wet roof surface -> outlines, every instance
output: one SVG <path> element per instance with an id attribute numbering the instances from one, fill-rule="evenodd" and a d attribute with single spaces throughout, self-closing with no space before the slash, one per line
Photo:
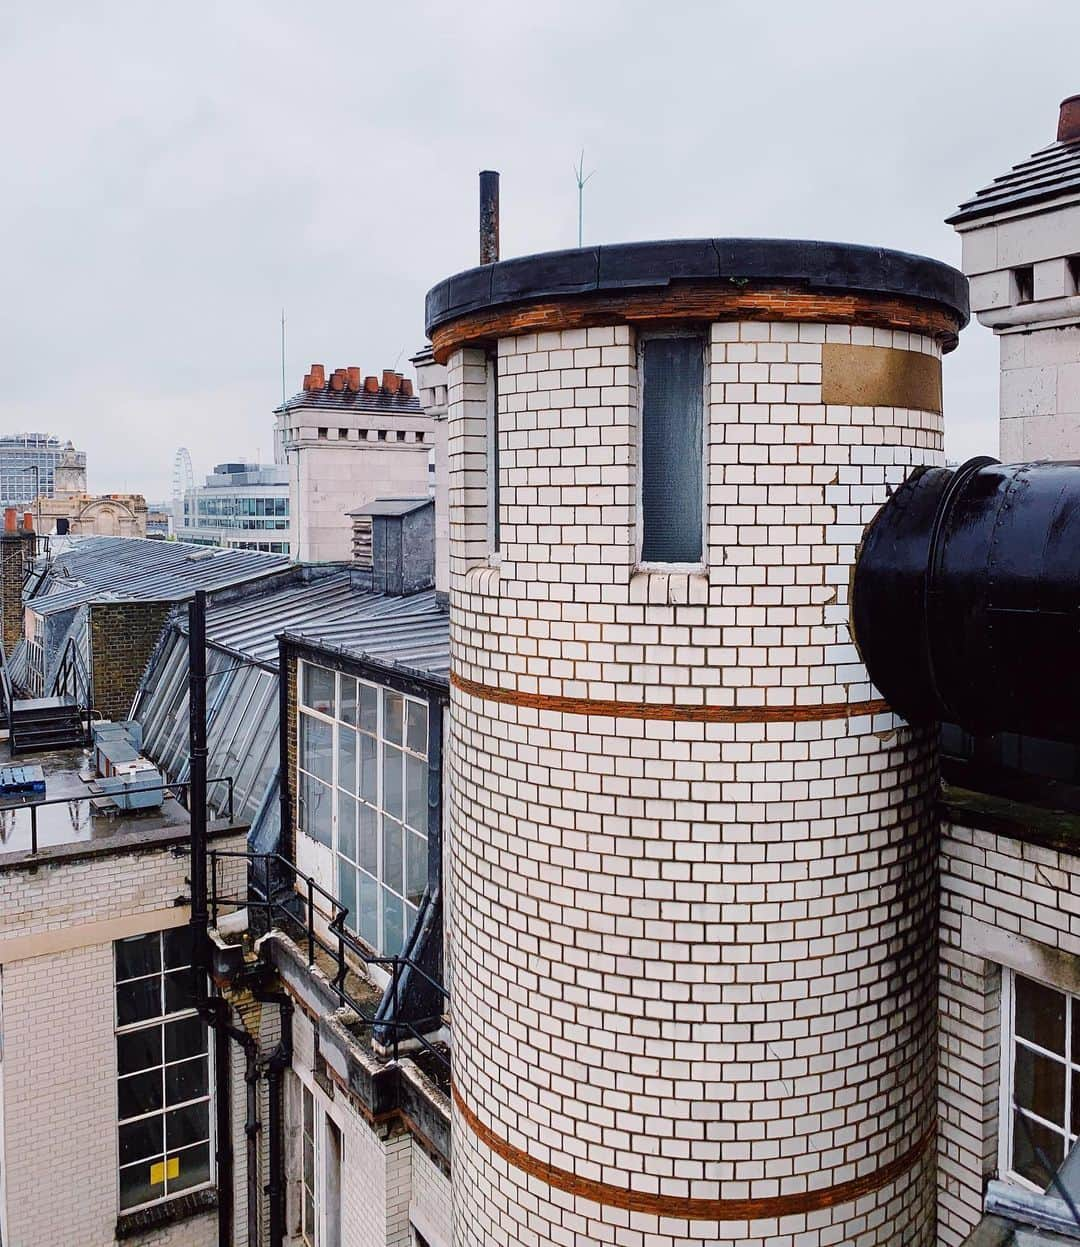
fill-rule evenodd
<path id="1" fill-rule="evenodd" d="M 977 192 L 975 196 L 961 204 L 956 212 L 947 219 L 947 223 L 957 225 L 992 214 L 1016 209 L 1063 195 L 1080 193 L 1080 143 L 1055 142 L 1033 154 Z"/>
<path id="2" fill-rule="evenodd" d="M 217 589 L 283 571 L 291 565 L 287 557 L 253 551 L 121 537 L 88 537 L 69 542 L 54 560 L 30 599 L 34 610 L 42 615 L 92 602 L 129 601 L 181 601 L 190 597 L 196 589 Z"/>
<path id="3" fill-rule="evenodd" d="M 6 741 L 0 748 L 0 765 L 34 765 L 43 767 L 46 781 L 45 800 L 63 799 L 58 803 L 39 806 L 36 811 L 38 851 L 64 846 L 106 843 L 122 835 L 126 844 L 131 838 L 148 837 L 171 829 L 186 830 L 189 824 L 187 811 L 173 798 L 167 797 L 160 809 L 127 813 L 110 812 L 95 807 L 94 794 L 79 775 L 94 773 L 88 749 L 55 750 L 19 755 L 12 760 Z M 28 853 L 32 846 L 30 801 L 0 800 L 0 862 L 6 854 Z"/>

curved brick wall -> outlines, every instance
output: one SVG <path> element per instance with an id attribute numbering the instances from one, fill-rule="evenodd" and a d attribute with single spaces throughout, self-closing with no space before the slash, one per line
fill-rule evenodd
<path id="1" fill-rule="evenodd" d="M 943 461 L 940 413 L 879 403 L 890 395 L 925 393 L 941 349 L 932 337 L 847 324 L 745 321 L 712 324 L 708 427 L 708 561 L 703 575 L 635 573 L 637 379 L 633 327 L 616 325 L 501 337 L 498 342 L 503 518 L 501 564 L 486 559 L 484 353 L 458 345 L 450 354 L 452 728 L 447 839 L 454 1051 L 454 1226 L 457 1246 L 736 1243 L 746 1247 L 932 1244 L 936 918 L 933 742 L 888 714 L 869 683 L 847 632 L 849 571 L 863 526 L 912 465 Z M 822 400 L 859 395 L 868 407 Z"/>

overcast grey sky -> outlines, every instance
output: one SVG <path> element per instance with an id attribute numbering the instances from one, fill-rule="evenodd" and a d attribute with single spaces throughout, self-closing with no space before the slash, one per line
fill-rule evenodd
<path id="1" fill-rule="evenodd" d="M 766 3 L 610 0 L 438 4 L 337 2 L 10 0 L 0 13 L 0 114 L 6 141 L 0 214 L 5 266 L 0 431 L 49 430 L 87 449 L 92 489 L 168 493 L 174 448 L 187 444 L 199 475 L 220 459 L 271 452 L 271 411 L 280 398 L 279 315 L 287 307 L 289 393 L 312 361 L 376 372 L 405 362 L 423 341 L 423 294 L 434 281 L 476 261 L 476 171 L 501 170 L 503 257 L 575 244 L 576 202 L 572 166 L 582 145 L 595 176 L 586 190 L 586 242 L 740 234 L 837 239 L 890 246 L 958 262 L 959 240 L 941 220 L 964 197 L 1054 137 L 1059 99 L 1080 90 L 1080 2 L 770 0 Z M 947 450 L 955 458 L 996 450 L 997 350 L 990 334 L 975 324 L 946 363 Z"/>

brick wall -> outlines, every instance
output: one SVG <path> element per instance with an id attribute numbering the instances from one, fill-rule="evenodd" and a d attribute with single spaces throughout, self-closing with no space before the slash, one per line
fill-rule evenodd
<path id="1" fill-rule="evenodd" d="M 412 1137 L 401 1128 L 369 1122 L 339 1086 L 331 1097 L 314 1077 L 314 1034 L 311 1021 L 299 1010 L 294 1017 L 293 1070 L 297 1079 L 311 1090 L 318 1109 L 331 1118 L 341 1133 L 343 1149 L 341 1177 L 341 1247 L 412 1247 L 409 1210 L 412 1187 Z M 289 1186 L 290 1228 L 298 1233 L 300 1198 L 301 1160 L 298 1095 L 292 1098 L 287 1182 Z"/>
<path id="2" fill-rule="evenodd" d="M 1080 950 L 1080 856 L 1038 842 L 1038 838 L 1018 828 L 1016 836 L 946 821 L 941 833 L 940 1136 L 939 1242 L 945 1247 L 958 1247 L 981 1218 L 986 1180 L 997 1176 L 1002 965 L 1075 993 L 1080 990 L 1076 958 Z"/>
<path id="3" fill-rule="evenodd" d="M 498 341 L 502 558 L 487 558 L 484 354 L 468 347 L 450 355 L 452 729 L 448 842 L 455 1053 L 454 1226 L 456 1246 L 565 1243 L 668 1247 L 690 1241 L 738 1241 L 742 1247 L 928 1245 L 934 1242 L 935 848 L 936 759 L 931 739 L 902 725 L 876 699 L 847 631 L 850 568 L 864 525 L 914 464 L 942 462 L 942 416 L 903 408 L 824 405 L 821 348 L 827 342 L 937 356 L 935 341 L 914 334 L 844 325 L 745 322 L 712 325 L 707 413 L 707 554 L 701 571 L 637 569 L 637 352 L 626 325 L 523 335 Z"/>
<path id="4" fill-rule="evenodd" d="M 9 1242 L 24 1247 L 112 1243 L 117 1216 L 116 1081 L 113 938 L 132 929 L 117 925 L 133 921 L 137 930 L 155 930 L 187 920 L 187 908 L 174 905 L 175 898 L 187 895 L 187 859 L 162 848 L 155 851 L 125 852 L 44 864 L 0 865 L 0 990 L 3 1025 L 3 1153 Z M 209 1247 L 217 1242 L 217 1215 L 209 1213 L 139 1235 L 134 1241 L 154 1247 Z M 40 955 L 26 955 L 30 937 L 68 945 Z M 243 836 L 219 840 L 219 848 L 242 848 Z"/>
<path id="5" fill-rule="evenodd" d="M 90 646 L 94 709 L 109 719 L 127 719 L 139 683 L 169 614 L 170 604 L 154 602 L 128 602 L 124 603 L 94 604 L 90 608 Z"/>
<path id="6" fill-rule="evenodd" d="M 451 1217 L 452 1195 L 450 1179 L 415 1138 L 412 1143 L 412 1187 L 410 1207 L 410 1220 L 431 1247 L 451 1247 L 453 1241 Z"/>
<path id="7" fill-rule="evenodd" d="M 33 536 L 5 533 L 0 533 L 0 635 L 5 653 L 10 657 L 15 645 L 24 634 L 24 610 L 22 602 L 22 586 L 27 562 L 33 555 Z"/>

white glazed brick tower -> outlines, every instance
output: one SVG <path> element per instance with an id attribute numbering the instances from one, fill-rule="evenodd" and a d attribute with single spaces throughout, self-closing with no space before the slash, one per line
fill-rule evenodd
<path id="1" fill-rule="evenodd" d="M 616 289 L 559 290 L 553 256 L 492 266 L 490 294 L 475 296 L 478 269 L 431 292 L 428 311 L 436 353 L 448 361 L 451 479 L 452 712 L 448 832 L 454 1072 L 454 1228 L 457 1247 L 497 1244 L 656 1247 L 695 1242 L 781 1247 L 934 1243 L 936 760 L 930 737 L 907 728 L 878 701 L 847 633 L 849 575 L 863 527 L 913 465 L 942 462 L 939 356 L 965 318 L 961 279 L 935 263 L 854 248 L 717 242 L 704 276 L 687 272 L 665 243 L 660 260 L 680 281 L 655 282 L 656 259 L 630 247 L 567 254 L 567 263 L 626 252 Z M 701 333 L 706 354 L 704 412 L 706 528 L 700 568 L 641 567 L 639 339 L 674 320 Z M 491 557 L 488 401 L 497 368 L 500 553 Z M 518 283 L 513 303 L 494 296 L 506 281 Z M 851 284 L 834 288 L 838 253 Z"/>

